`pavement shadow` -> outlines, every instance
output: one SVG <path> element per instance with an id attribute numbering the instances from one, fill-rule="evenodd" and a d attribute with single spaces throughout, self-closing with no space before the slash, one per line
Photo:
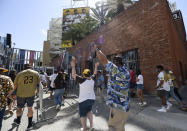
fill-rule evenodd
<path id="1" fill-rule="evenodd" d="M 16 127 L 16 131 L 18 131 L 19 127 L 20 126 L 18 126 L 13 123 L 11 129 L 7 130 L 9 131 L 13 131 Z"/>
<path id="2" fill-rule="evenodd" d="M 44 99 L 43 100 L 43 106 L 44 104 L 43 108 L 45 111 L 45 115 L 44 113 L 45 117 L 46 118 L 52 118 L 56 117 L 56 116 L 58 112 L 59 111 L 55 109 L 55 104 L 53 98 L 48 97 Z M 36 101 L 37 105 L 36 103 L 37 107 L 36 105 L 35 109 L 39 109 L 39 100 Z"/>
<path id="3" fill-rule="evenodd" d="M 107 120 L 108 120 L 110 110 L 109 107 L 104 103 L 106 102 L 101 102 L 100 100 L 96 100 L 94 105 L 92 111 L 95 116 L 98 116 L 103 118 Z"/>
<path id="4" fill-rule="evenodd" d="M 70 106 L 62 110 L 56 110 L 55 103 L 54 104 L 54 99 L 49 97 L 48 97 L 44 99 L 43 98 L 43 103 L 45 112 L 45 116 L 44 120 L 39 120 L 41 121 L 36 122 L 36 124 L 35 124 L 33 129 L 35 130 L 41 128 L 42 126 L 52 124 L 66 117 L 72 116 L 73 115 L 77 113 L 78 113 L 78 102 L 76 105 L 76 100 L 74 100 L 74 103 L 69 103 L 66 101 L 64 102 Z M 78 97 L 75 95 L 71 95 L 70 97 L 70 95 L 65 98 L 67 99 L 72 99 L 72 100 Z M 38 105 L 38 106 L 35 107 L 36 109 L 39 108 L 39 101 L 40 100 L 36 101 Z M 59 116 L 57 116 L 58 112 L 61 112 L 61 115 Z"/>
<path id="5" fill-rule="evenodd" d="M 6 109 L 5 114 L 3 118 L 5 120 L 6 120 L 12 117 L 14 115 L 10 115 L 8 112 L 8 109 L 7 111 Z"/>
<path id="6" fill-rule="evenodd" d="M 64 112 L 63 115 L 59 116 L 51 117 L 47 117 L 47 119 L 45 120 L 40 121 L 36 123 L 33 129 L 34 130 L 41 128 L 43 126 L 52 124 L 67 117 L 69 117 L 76 114 L 77 112 L 78 114 L 78 110 L 77 107 L 78 107 L 76 103 L 75 105 L 74 105 L 71 107 L 65 108 L 67 109 L 61 110 Z"/>

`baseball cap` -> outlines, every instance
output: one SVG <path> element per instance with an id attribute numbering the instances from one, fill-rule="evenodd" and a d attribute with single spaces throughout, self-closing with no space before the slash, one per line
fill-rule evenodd
<path id="1" fill-rule="evenodd" d="M 85 75 L 89 75 L 90 74 L 90 70 L 88 69 L 84 69 L 83 74 Z"/>
<path id="2" fill-rule="evenodd" d="M 1 70 L 4 72 L 8 72 L 8 69 L 6 69 L 2 67 L 0 67 L 0 71 Z"/>

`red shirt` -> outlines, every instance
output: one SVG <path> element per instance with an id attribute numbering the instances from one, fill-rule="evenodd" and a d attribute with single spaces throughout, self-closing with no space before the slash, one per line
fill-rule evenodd
<path id="1" fill-rule="evenodd" d="M 131 78 L 130 82 L 133 83 L 137 82 L 135 80 L 135 72 L 132 70 L 130 70 L 130 74 Z"/>

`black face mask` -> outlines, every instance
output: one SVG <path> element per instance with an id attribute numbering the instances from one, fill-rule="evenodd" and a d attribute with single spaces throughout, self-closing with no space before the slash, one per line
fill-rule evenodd
<path id="1" fill-rule="evenodd" d="M 114 57 L 113 62 L 115 65 L 119 66 L 123 64 L 122 62 L 122 58 L 120 57 Z"/>

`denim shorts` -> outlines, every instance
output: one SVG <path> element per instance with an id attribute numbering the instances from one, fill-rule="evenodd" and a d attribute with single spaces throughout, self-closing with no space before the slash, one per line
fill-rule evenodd
<path id="1" fill-rule="evenodd" d="M 29 97 L 18 97 L 17 95 L 17 106 L 18 108 L 22 108 L 26 105 L 24 104 L 27 104 L 27 107 L 32 107 L 34 103 L 34 100 L 35 96 Z"/>
<path id="2" fill-rule="evenodd" d="M 144 89 L 144 85 L 142 84 L 137 84 L 137 89 L 139 90 L 143 90 Z"/>
<path id="3" fill-rule="evenodd" d="M 84 101 L 80 103 L 79 104 L 79 111 L 80 117 L 86 117 L 88 113 L 92 110 L 92 107 L 95 101 L 96 100 L 87 99 L 89 100 Z"/>

